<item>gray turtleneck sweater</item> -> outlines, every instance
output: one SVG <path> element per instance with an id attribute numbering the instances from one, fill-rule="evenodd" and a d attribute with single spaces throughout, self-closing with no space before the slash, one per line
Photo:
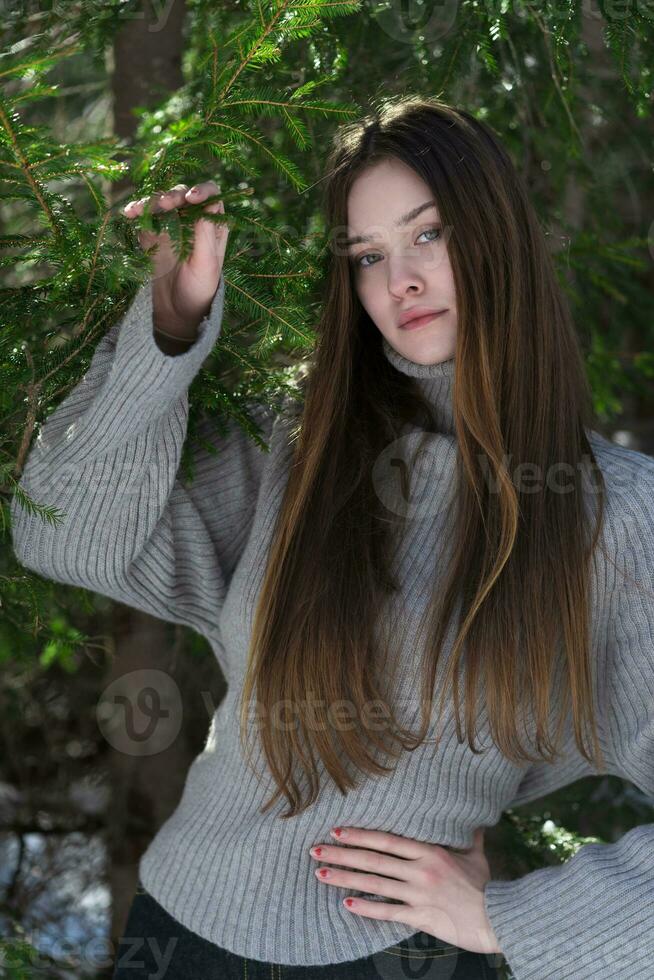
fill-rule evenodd
<path id="1" fill-rule="evenodd" d="M 324 885 L 315 876 L 311 845 L 332 842 L 328 830 L 337 824 L 383 830 L 422 841 L 470 848 L 475 827 L 495 825 L 505 808 L 527 803 L 595 771 L 578 753 L 568 724 L 564 758 L 555 764 L 514 765 L 492 745 L 483 709 L 479 727 L 480 756 L 457 742 L 452 713 L 445 716 L 450 736 L 403 755 L 392 775 L 365 779 L 344 798 L 323 775 L 319 800 L 297 818 L 279 820 L 285 799 L 263 816 L 258 810 L 276 788 L 271 778 L 258 781 L 246 766 L 239 742 L 237 710 L 254 605 L 291 453 L 284 413 L 255 408 L 271 452 L 265 453 L 234 422 L 223 435 L 205 418 L 201 431 L 220 451 L 194 450 L 195 480 L 186 482 L 177 472 L 188 423 L 188 389 L 220 334 L 225 291 L 223 279 L 192 347 L 176 357 L 163 352 L 153 338 L 151 284 L 141 286 L 124 317 L 100 340 L 86 375 L 46 421 L 31 448 L 20 484 L 37 502 L 62 508 L 66 522 L 55 527 L 11 502 L 13 546 L 19 562 L 46 578 L 90 589 L 167 621 L 187 625 L 206 637 L 226 677 L 228 692 L 213 715 L 205 747 L 189 769 L 181 801 L 142 855 L 139 869 L 145 887 L 170 914 L 198 935 L 245 958 L 291 965 L 330 964 L 365 957 L 415 933 L 411 926 L 358 916 L 341 905 L 346 894 L 366 894 Z M 654 964 L 654 825 L 638 825 L 610 844 L 585 844 L 563 864 L 537 870 L 515 880 L 490 880 L 485 889 L 486 911 L 516 980 L 646 980 Z M 605 544 L 617 567 L 598 554 L 594 563 L 592 641 L 599 689 L 608 693 L 608 709 L 600 714 L 601 743 L 611 772 L 631 782 L 654 800 L 654 459 L 589 433 L 609 488 Z M 416 691 L 415 637 L 419 618 L 440 573 L 439 551 L 448 541 L 444 501 L 453 482 L 456 447 L 451 398 L 454 359 L 425 366 L 407 360 L 384 341 L 385 354 L 398 370 L 415 377 L 435 408 L 441 427 L 432 440 L 433 478 L 408 528 L 397 560 L 402 589 L 396 653 L 403 660 L 398 698 Z M 619 571 L 627 572 L 650 589 L 649 597 L 624 581 Z"/>

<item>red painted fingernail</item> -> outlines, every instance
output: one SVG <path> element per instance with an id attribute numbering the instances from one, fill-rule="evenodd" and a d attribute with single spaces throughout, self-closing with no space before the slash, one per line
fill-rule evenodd
<path id="1" fill-rule="evenodd" d="M 317 856 L 319 856 L 322 852 L 322 848 L 318 847 L 315 847 L 311 849 L 311 853 Z"/>
<path id="2" fill-rule="evenodd" d="M 344 898 L 344 904 L 349 908 L 353 907 L 354 903 L 354 899 L 350 898 L 346 898 L 345 900 Z"/>
<path id="3" fill-rule="evenodd" d="M 321 877 L 326 878 L 329 874 L 329 870 L 323 868 L 318 871 L 318 873 Z"/>
<path id="4" fill-rule="evenodd" d="M 331 830 L 332 834 L 338 838 L 342 838 L 346 836 L 346 831 L 340 827 L 336 827 Z"/>

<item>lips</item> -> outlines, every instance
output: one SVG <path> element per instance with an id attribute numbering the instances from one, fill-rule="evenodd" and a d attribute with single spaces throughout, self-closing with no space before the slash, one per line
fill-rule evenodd
<path id="1" fill-rule="evenodd" d="M 402 314 L 400 318 L 399 325 L 400 329 L 408 329 L 422 325 L 428 322 L 435 317 L 443 314 L 447 310 L 439 310 L 420 307 L 415 307 L 410 310 Z"/>

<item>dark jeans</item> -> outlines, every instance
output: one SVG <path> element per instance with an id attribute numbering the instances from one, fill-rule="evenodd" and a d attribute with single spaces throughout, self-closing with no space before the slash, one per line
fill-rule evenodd
<path id="1" fill-rule="evenodd" d="M 499 954 L 474 953 L 452 945 L 423 932 L 418 932 L 393 946 L 363 958 L 324 966 L 304 966 L 282 965 L 243 958 L 204 939 L 180 924 L 164 910 L 140 883 L 130 908 L 124 934 L 119 942 L 113 980 L 410 980 L 493 980 L 500 976 L 498 968 L 503 959 Z"/>

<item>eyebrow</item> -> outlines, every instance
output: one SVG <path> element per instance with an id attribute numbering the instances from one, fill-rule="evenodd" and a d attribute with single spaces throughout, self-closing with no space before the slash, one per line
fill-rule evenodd
<path id="1" fill-rule="evenodd" d="M 430 207 L 436 207 L 436 201 L 432 199 L 423 203 L 402 216 L 395 224 L 395 228 L 403 227 L 409 223 L 423 211 Z M 372 242 L 374 237 L 368 236 L 355 236 L 345 239 L 343 244 L 345 248 L 354 244 L 362 242 Z"/>

